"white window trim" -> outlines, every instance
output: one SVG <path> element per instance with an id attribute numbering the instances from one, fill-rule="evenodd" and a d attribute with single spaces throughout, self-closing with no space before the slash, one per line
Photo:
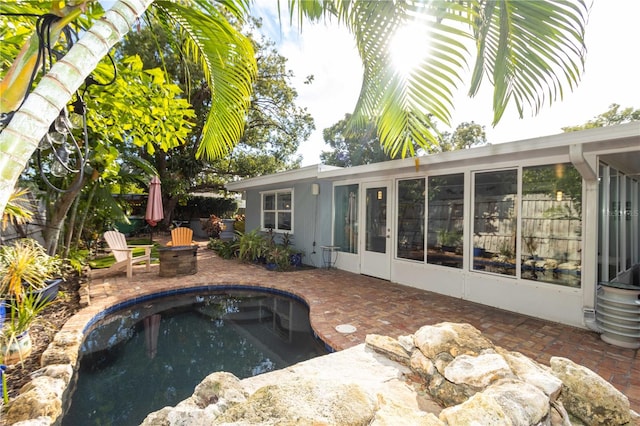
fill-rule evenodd
<path id="1" fill-rule="evenodd" d="M 276 226 L 273 230 L 274 233 L 287 233 L 294 234 L 294 188 L 282 188 L 279 189 L 260 192 L 261 203 L 260 204 L 260 226 L 262 231 L 269 231 L 270 228 L 266 228 L 264 225 L 264 215 L 265 211 L 264 206 L 264 199 L 265 195 L 275 195 L 275 209 L 271 210 L 266 210 L 266 212 L 275 212 L 275 222 Z M 278 229 L 278 212 L 289 212 L 291 215 L 291 230 Z M 285 194 L 290 192 L 291 200 L 291 205 L 289 210 L 278 210 L 277 199 L 277 194 Z"/>

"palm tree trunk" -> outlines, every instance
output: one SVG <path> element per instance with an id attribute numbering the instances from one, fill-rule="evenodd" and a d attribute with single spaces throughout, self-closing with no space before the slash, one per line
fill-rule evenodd
<path id="1" fill-rule="evenodd" d="M 47 214 L 47 222 L 45 228 L 47 232 L 44 233 L 44 245 L 49 255 L 54 255 L 57 253 L 61 232 L 64 236 L 64 227 L 68 212 L 76 199 L 80 196 L 82 188 L 89 179 L 85 176 L 83 179 L 83 184 L 73 191 L 69 191 L 62 194 L 56 194 L 58 197 L 53 197 L 53 203 Z M 77 174 L 73 184 L 74 186 L 75 181 L 81 177 Z"/>
<path id="2" fill-rule="evenodd" d="M 154 0 L 120 0 L 95 23 L 70 50 L 65 56 L 56 63 L 27 98 L 24 103 L 16 112 L 9 124 L 0 134 L 0 213 L 4 210 L 10 195 L 20 175 L 48 128 L 71 97 L 110 49 L 131 29 L 136 20 L 149 6 Z"/>
<path id="3" fill-rule="evenodd" d="M 65 239 L 64 250 L 62 257 L 67 258 L 69 254 L 74 234 L 74 230 L 76 227 L 76 222 L 78 207 L 80 203 L 82 193 L 80 192 L 75 198 L 73 202 L 68 220 L 66 231 Z"/>
<path id="4" fill-rule="evenodd" d="M 91 188 L 88 195 L 86 205 L 83 213 L 82 213 L 80 221 L 76 235 L 75 244 L 76 247 L 79 247 L 80 245 L 82 234 L 90 208 L 92 207 L 93 199 L 98 185 L 98 181 L 93 181 Z"/>

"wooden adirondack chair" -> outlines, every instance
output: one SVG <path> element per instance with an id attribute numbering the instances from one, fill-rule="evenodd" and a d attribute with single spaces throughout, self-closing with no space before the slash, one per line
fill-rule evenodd
<path id="1" fill-rule="evenodd" d="M 189 228 L 183 227 L 176 227 L 171 232 L 172 241 L 167 243 L 168 246 L 172 246 L 176 247 L 181 246 L 189 246 L 193 245 L 193 230 Z"/>
<path id="2" fill-rule="evenodd" d="M 150 269 L 151 249 L 152 245 L 144 245 L 128 246 L 126 240 L 125 235 L 117 231 L 107 231 L 104 235 L 105 240 L 113 253 L 116 261 L 108 270 L 104 271 L 104 274 L 114 271 L 126 270 L 127 278 L 131 278 L 134 264 L 144 261 L 146 264 L 147 273 Z M 145 253 L 142 255 L 134 257 L 133 252 L 134 248 L 144 248 Z"/>

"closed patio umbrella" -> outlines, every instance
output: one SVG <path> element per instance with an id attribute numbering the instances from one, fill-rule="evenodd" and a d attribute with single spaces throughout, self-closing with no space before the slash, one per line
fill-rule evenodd
<path id="1" fill-rule="evenodd" d="M 149 192 L 145 217 L 146 222 L 151 226 L 150 235 L 151 243 L 153 243 L 152 231 L 155 226 L 164 218 L 161 191 L 161 183 L 158 176 L 154 176 L 150 182 Z"/>

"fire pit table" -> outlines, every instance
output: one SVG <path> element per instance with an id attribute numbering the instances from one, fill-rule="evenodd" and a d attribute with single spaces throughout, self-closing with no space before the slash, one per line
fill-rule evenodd
<path id="1" fill-rule="evenodd" d="M 197 246 L 178 246 L 174 247 L 165 247 L 159 249 L 159 259 L 160 261 L 159 276 L 164 277 L 172 277 L 184 275 L 189 275 L 197 273 Z"/>

